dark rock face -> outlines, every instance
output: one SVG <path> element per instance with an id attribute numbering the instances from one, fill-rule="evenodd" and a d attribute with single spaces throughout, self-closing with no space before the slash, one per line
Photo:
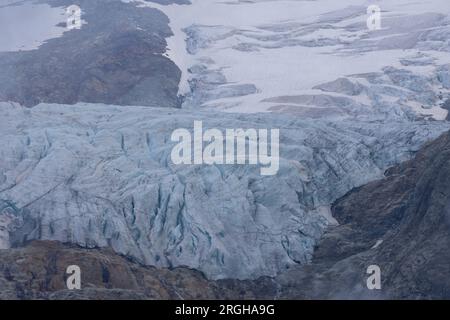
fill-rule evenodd
<path id="1" fill-rule="evenodd" d="M 334 204 L 333 209 L 334 217 L 340 222 L 340 226 L 331 229 L 322 240 L 316 251 L 313 264 L 301 269 L 289 271 L 278 279 L 282 289 L 281 296 L 293 298 L 342 298 L 437 299 L 450 298 L 450 200 L 450 133 L 446 133 L 435 141 L 425 146 L 417 155 L 415 159 L 388 170 L 386 179 L 373 182 L 349 193 Z M 381 269 L 382 290 L 369 291 L 366 286 L 367 270 L 368 265 L 378 265 Z"/>
<path id="2" fill-rule="evenodd" d="M 168 26 L 168 18 L 158 10 L 149 8 L 139 8 L 134 4 L 129 4 L 114 0 L 38 0 L 53 6 L 65 7 L 74 4 L 79 6 L 83 11 L 82 19 L 87 22 L 80 30 L 67 31 L 62 37 L 49 40 L 36 50 L 20 52 L 0 53 L 0 101 L 15 101 L 27 106 L 33 106 L 43 102 L 73 104 L 77 102 L 86 102 L 122 105 L 138 105 L 164 107 L 179 107 L 181 102 L 177 94 L 181 72 L 173 62 L 163 55 L 166 48 L 166 37 L 171 36 L 172 32 Z"/>
<path id="3" fill-rule="evenodd" d="M 117 255 L 110 249 L 100 250 L 96 249 L 88 250 L 53 242 L 33 242 L 24 248 L 0 251 L 0 299 L 182 299 L 232 297 L 233 293 L 220 290 L 216 283 L 207 281 L 200 272 L 187 269 L 159 269 L 143 267 L 123 257 Z M 81 270 L 82 290 L 71 291 L 67 289 L 66 282 L 68 275 L 66 274 L 67 266 L 77 264 Z"/>
<path id="4" fill-rule="evenodd" d="M 200 272 L 186 268 L 164 269 L 143 266 L 115 253 L 110 249 L 84 249 L 71 245 L 65 245 L 57 242 L 43 241 L 35 241 L 29 243 L 26 247 L 7 250 L 0 250 L 0 299 L 132 299 L 234 299 L 238 297 L 244 299 L 258 299 L 274 297 L 276 293 L 274 280 L 269 278 L 263 278 L 256 281 L 242 281 L 234 280 L 210 281 Z M 81 273 L 81 290 L 68 290 L 66 283 L 67 277 L 66 270 L 69 265 L 76 265 L 80 267 Z"/>

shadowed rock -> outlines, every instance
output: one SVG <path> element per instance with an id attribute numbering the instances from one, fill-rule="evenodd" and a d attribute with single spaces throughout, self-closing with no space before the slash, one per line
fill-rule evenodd
<path id="1" fill-rule="evenodd" d="M 14 101 L 26 106 L 34 106 L 43 102 L 73 104 L 77 102 L 93 102 L 120 105 L 136 105 L 166 107 L 179 107 L 181 102 L 177 94 L 181 72 L 173 62 L 163 55 L 166 50 L 166 38 L 172 35 L 166 16 L 158 10 L 149 8 L 139 8 L 134 4 L 129 4 L 114 0 L 89 1 L 85 0 L 41 0 L 52 6 L 62 6 L 77 5 L 83 10 L 82 18 L 85 23 L 80 30 L 75 29 L 64 33 L 62 37 L 49 40 L 37 49 L 28 51 L 0 53 L 0 101 Z"/>
<path id="2" fill-rule="evenodd" d="M 282 291 L 281 296 L 289 298 L 335 298 L 370 299 L 379 298 L 412 299 L 450 299 L 450 254 L 448 250 L 450 243 L 450 133 L 445 133 L 440 138 L 424 147 L 413 160 L 404 163 L 387 171 L 385 179 L 373 182 L 354 190 L 336 202 L 332 209 L 335 218 L 340 222 L 339 226 L 331 228 L 325 235 L 316 249 L 313 263 L 305 267 L 290 271 L 278 278 Z M 367 270 L 368 265 L 378 265 L 381 269 L 382 290 L 369 291 L 366 286 Z"/>

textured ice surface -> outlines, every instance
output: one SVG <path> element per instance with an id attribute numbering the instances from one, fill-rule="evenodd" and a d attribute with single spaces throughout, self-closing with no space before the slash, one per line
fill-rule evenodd
<path id="1" fill-rule="evenodd" d="M 204 271 L 210 278 L 252 278 L 263 275 L 272 275 L 294 264 L 308 262 L 315 244 L 332 218 L 326 208 L 334 200 L 355 187 L 382 176 L 385 168 L 409 157 L 424 142 L 435 137 L 450 126 L 445 122 L 425 122 L 402 120 L 380 121 L 350 121 L 302 120 L 280 114 L 240 114 L 226 113 L 218 115 L 216 111 L 201 111 L 136 107 L 118 107 L 102 105 L 40 105 L 30 110 L 11 103 L 0 103 L 0 207 L 3 216 L 13 221 L 8 227 L 10 243 L 1 246 L 18 245 L 29 239 L 49 239 L 75 243 L 86 247 L 111 245 L 116 251 L 148 264 L 159 266 L 186 266 Z M 180 128 L 192 129 L 194 120 L 202 120 L 205 128 L 280 128 L 280 170 L 276 176 L 261 177 L 259 167 L 246 165 L 200 166 L 174 166 L 170 159 L 172 130 Z M 4 243 L 8 238 L 0 235 Z"/>

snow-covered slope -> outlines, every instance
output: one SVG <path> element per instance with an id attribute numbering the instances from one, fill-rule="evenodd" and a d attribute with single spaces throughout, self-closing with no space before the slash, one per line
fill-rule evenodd
<path id="1" fill-rule="evenodd" d="M 188 95 L 185 107 L 211 106 L 235 112 L 281 111 L 297 113 L 302 116 L 335 115 L 335 97 L 346 96 L 349 100 L 349 109 L 358 110 L 361 106 L 374 107 L 391 103 L 407 106 L 418 114 L 432 116 L 437 119 L 445 119 L 447 111 L 439 108 L 439 93 L 448 94 L 448 88 L 443 88 L 433 81 L 437 67 L 450 63 L 450 47 L 448 35 L 450 31 L 450 7 L 447 0 L 427 0 L 418 2 L 412 0 L 380 1 L 348 0 L 344 1 L 326 0 L 311 1 L 297 0 L 257 0 L 249 1 L 193 0 L 191 5 L 175 5 L 164 6 L 141 0 L 143 6 L 157 7 L 169 16 L 171 27 L 175 35 L 168 39 L 168 54 L 183 71 L 180 92 Z M 346 79 L 363 89 L 351 95 L 337 87 L 326 103 L 305 103 L 303 99 L 286 103 L 278 102 L 284 96 L 320 97 L 324 93 L 316 87 L 327 82 L 340 79 Z M 428 99 L 423 101 L 410 94 L 414 89 L 395 82 L 384 71 L 384 67 L 397 68 L 402 74 L 409 73 L 430 84 L 422 91 L 427 91 Z M 374 4 L 381 6 L 381 30 L 370 31 L 367 26 L 367 7 Z M 377 84 L 388 86 L 391 92 L 382 97 L 377 88 L 367 87 L 366 80 L 353 74 L 380 73 Z"/>
<path id="2" fill-rule="evenodd" d="M 415 122 L 396 120 L 383 122 L 303 120 L 280 114 L 238 114 L 226 113 L 218 117 L 217 112 L 137 107 L 119 107 L 100 105 L 41 105 L 30 109 L 7 103 L 0 103 L 0 206 L 10 238 L 0 235 L 2 246 L 19 245 L 29 239 L 53 239 L 89 247 L 110 245 L 118 252 L 148 264 L 159 266 L 187 266 L 204 271 L 210 278 L 252 278 L 264 275 L 273 275 L 295 264 L 309 261 L 315 244 L 330 221 L 328 205 L 354 187 L 382 176 L 385 168 L 408 158 L 423 143 L 450 127 L 446 122 Z M 258 166 L 239 165 L 209 166 L 174 166 L 170 159 L 172 131 L 178 128 L 192 128 L 194 120 L 202 120 L 205 128 L 280 128 L 281 168 L 276 176 L 261 176 Z"/>

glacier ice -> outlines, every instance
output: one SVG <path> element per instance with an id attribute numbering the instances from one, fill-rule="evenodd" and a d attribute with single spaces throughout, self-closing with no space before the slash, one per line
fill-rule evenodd
<path id="1" fill-rule="evenodd" d="M 2 217 L 8 217 L 9 243 L 2 246 L 16 246 L 33 239 L 57 240 L 77 244 L 84 247 L 110 246 L 117 252 L 146 264 L 168 267 L 185 266 L 203 271 L 209 278 L 252 278 L 264 275 L 273 275 L 295 264 L 309 262 L 314 246 L 331 220 L 325 208 L 352 188 L 382 176 L 386 167 L 408 158 L 426 141 L 435 137 L 448 128 L 449 123 L 402 120 L 342 121 L 296 119 L 284 114 L 238 114 L 204 110 L 189 110 L 80 104 L 73 105 L 42 104 L 30 109 L 11 103 L 0 103 L 0 207 Z M 207 166 L 174 166 L 170 159 L 172 131 L 178 128 L 191 128 L 194 120 L 202 120 L 205 128 L 280 128 L 280 170 L 276 176 L 260 176 L 259 166 L 237 165 Z"/>

